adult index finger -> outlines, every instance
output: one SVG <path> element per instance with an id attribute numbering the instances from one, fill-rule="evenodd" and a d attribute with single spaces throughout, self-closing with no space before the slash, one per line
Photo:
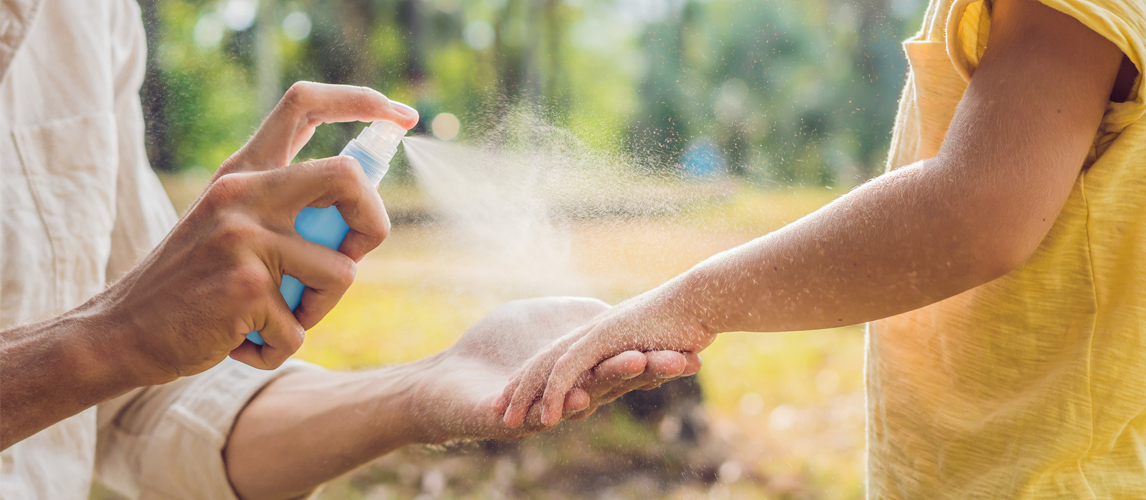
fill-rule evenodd
<path id="1" fill-rule="evenodd" d="M 640 376 L 648 368 L 646 355 L 637 351 L 625 351 L 602 362 L 584 375 L 575 386 L 584 390 L 594 399 L 611 391 L 623 381 L 633 379 Z"/>
<path id="2" fill-rule="evenodd" d="M 289 164 L 291 160 L 313 135 L 315 127 L 323 123 L 362 121 L 390 120 L 407 129 L 414 127 L 419 119 L 417 111 L 407 105 L 391 101 L 376 90 L 365 87 L 316 83 L 302 81 L 292 85 L 249 142 L 242 148 L 241 153 L 248 162 L 268 168 L 280 167 Z"/>

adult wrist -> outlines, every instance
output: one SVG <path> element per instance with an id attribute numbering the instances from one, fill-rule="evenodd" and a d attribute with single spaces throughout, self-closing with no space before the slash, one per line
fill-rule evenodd
<path id="1" fill-rule="evenodd" d="M 383 416 L 378 428 L 383 430 L 378 437 L 380 449 L 387 450 L 413 444 L 438 444 L 450 440 L 443 437 L 432 412 L 439 410 L 425 405 L 440 363 L 437 356 L 430 358 L 362 373 L 370 379 L 375 414 Z"/>
<path id="2" fill-rule="evenodd" d="M 57 373 L 66 375 L 71 381 L 60 381 L 74 389 L 75 401 L 79 407 L 86 408 L 112 398 L 142 385 L 129 366 L 124 354 L 115 349 L 110 335 L 100 322 L 73 311 L 34 326 L 43 333 L 36 336 L 38 342 L 56 345 L 47 349 L 60 354 L 55 363 Z"/>
<path id="3" fill-rule="evenodd" d="M 3 360 L 6 369 L 3 377 L 4 393 L 0 401 L 0 414 L 8 415 L 0 429 L 0 450 L 37 432 L 45 427 L 134 388 L 131 377 L 125 375 L 113 364 L 104 362 L 98 343 L 101 337 L 98 327 L 73 314 L 69 313 L 42 322 L 15 327 L 4 332 Z"/>
<path id="4" fill-rule="evenodd" d="M 82 361 L 94 375 L 129 389 L 139 387 L 168 383 L 178 378 L 177 374 L 166 371 L 157 366 L 153 357 L 148 354 L 141 329 L 136 326 L 130 315 L 107 306 L 105 297 L 101 294 L 82 306 L 60 317 L 61 321 L 68 322 L 86 331 L 72 337 L 83 350 L 78 355 L 84 357 Z"/>

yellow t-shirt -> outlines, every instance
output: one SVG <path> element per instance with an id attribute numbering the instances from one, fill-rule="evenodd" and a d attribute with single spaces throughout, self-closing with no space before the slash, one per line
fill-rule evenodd
<path id="1" fill-rule="evenodd" d="M 1110 103 L 1090 154 L 1054 227 L 1027 263 L 1004 277 L 933 305 L 870 324 L 866 363 L 868 467 L 868 496 L 874 498 L 1146 498 L 1146 126 L 1143 79 L 1139 76 L 1127 103 Z M 888 165 L 895 168 L 936 155 L 958 103 L 987 44 L 991 5 L 981 0 L 931 0 L 922 31 L 904 44 L 911 70 L 901 99 Z M 1041 0 L 1116 43 L 1142 73 L 1146 47 L 1146 0 Z"/>

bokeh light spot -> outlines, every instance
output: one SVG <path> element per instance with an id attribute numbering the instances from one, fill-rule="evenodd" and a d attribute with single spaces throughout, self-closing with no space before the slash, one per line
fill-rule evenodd
<path id="1" fill-rule="evenodd" d="M 243 31 L 251 27 L 254 23 L 259 3 L 255 0 L 228 0 L 219 8 L 219 14 L 226 26 L 235 31 Z"/>
<path id="2" fill-rule="evenodd" d="M 434 136 L 442 140 L 451 140 L 458 136 L 460 129 L 460 122 L 456 116 L 450 113 L 441 113 L 436 116 L 431 123 L 431 129 Z"/>
<path id="3" fill-rule="evenodd" d="M 218 16 L 213 13 L 209 13 L 200 16 L 193 29 L 193 37 L 196 44 L 201 47 L 210 49 L 219 45 L 224 35 L 225 28 Z"/>
<path id="4" fill-rule="evenodd" d="M 765 404 L 761 396 L 755 392 L 748 392 L 743 395 L 739 402 L 739 410 L 744 416 L 751 417 L 759 415 L 763 412 Z"/>
<path id="5" fill-rule="evenodd" d="M 312 27 L 312 21 L 307 13 L 300 11 L 293 11 L 286 16 L 283 21 L 282 27 L 284 35 L 289 39 L 297 42 L 306 39 L 310 34 Z"/>
<path id="6" fill-rule="evenodd" d="M 476 20 L 469 23 L 463 30 L 463 38 L 467 45 L 476 50 L 482 50 L 491 46 L 494 42 L 495 34 L 493 27 L 486 21 Z"/>

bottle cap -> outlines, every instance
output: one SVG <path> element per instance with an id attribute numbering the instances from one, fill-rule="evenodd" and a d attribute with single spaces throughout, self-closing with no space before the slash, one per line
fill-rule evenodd
<path id="1" fill-rule="evenodd" d="M 395 147 L 406 134 L 408 130 L 391 121 L 387 120 L 380 120 L 372 122 L 367 128 L 378 135 L 379 139 L 393 145 Z"/>
<path id="2" fill-rule="evenodd" d="M 388 170 L 390 161 L 396 153 L 398 145 L 407 132 L 406 129 L 395 123 L 388 120 L 377 120 L 363 130 L 356 139 L 351 142 L 344 151 L 357 159 L 372 183 L 377 185 Z M 370 158 L 362 158 L 366 155 Z"/>

